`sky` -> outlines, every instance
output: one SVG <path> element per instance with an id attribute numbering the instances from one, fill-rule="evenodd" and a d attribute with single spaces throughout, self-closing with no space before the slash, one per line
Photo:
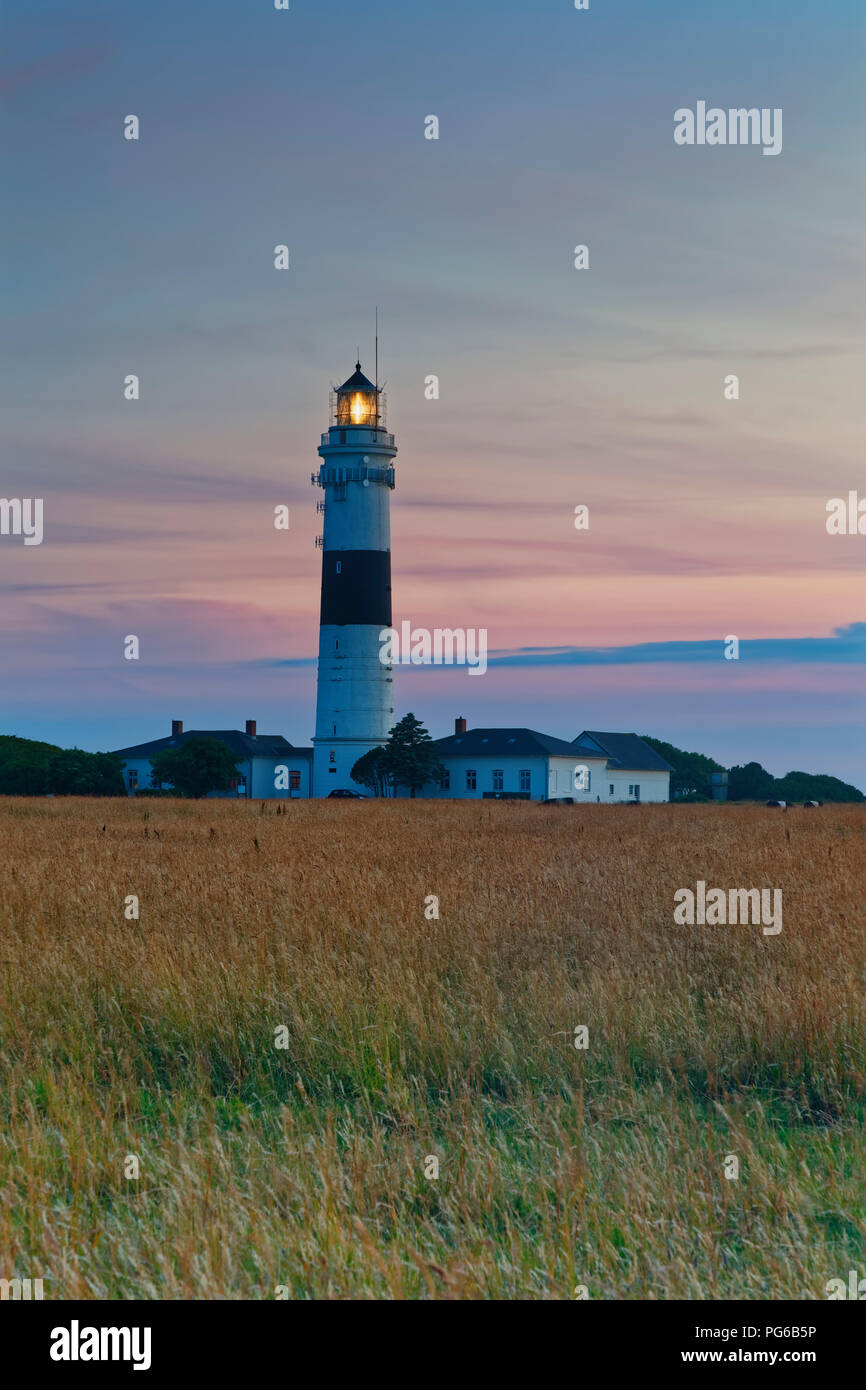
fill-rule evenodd
<path id="1" fill-rule="evenodd" d="M 396 668 L 396 716 L 411 710 L 439 737 L 461 716 L 473 725 L 524 725 L 570 739 L 586 728 L 637 731 L 734 763 L 832 773 L 866 790 L 864 536 L 827 534 L 827 500 L 866 490 L 863 460 L 863 15 L 859 0 L 733 0 L 718 7 L 687 2 L 519 0 L 293 0 L 285 13 L 268 0 L 151 0 L 146 4 L 5 0 L 2 27 L 3 435 L 0 496 L 44 499 L 43 544 L 0 535 L 0 731 L 96 750 L 122 747 L 184 728 L 258 728 L 307 746 L 314 727 L 320 524 L 310 481 L 332 384 L 373 363 L 374 309 L 380 307 L 380 369 L 399 452 L 391 505 L 394 623 L 487 629 L 489 670 Z M 783 109 L 783 150 L 676 145 L 673 112 L 704 100 L 711 106 Z M 139 375 L 141 399 L 123 399 L 127 374 Z M 127 114 L 139 116 L 140 140 L 122 138 Z M 274 269 L 276 245 L 289 245 L 290 269 Z M 291 508 L 288 532 L 273 527 L 277 505 Z M 139 660 L 124 660 L 126 635 L 139 636 Z M 589 269 L 574 269 L 575 245 L 589 246 Z M 589 507 L 589 529 L 574 529 L 575 506 Z M 740 638 L 739 661 L 724 659 L 727 636 Z M 739 400 L 724 399 L 727 375 L 739 376 Z M 439 117 L 439 140 L 424 139 L 427 116 Z M 424 398 L 428 376 L 439 376 L 439 400 Z"/>

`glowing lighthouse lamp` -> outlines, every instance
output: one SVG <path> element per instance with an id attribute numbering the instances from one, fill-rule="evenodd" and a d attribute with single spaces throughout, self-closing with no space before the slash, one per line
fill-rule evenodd
<path id="1" fill-rule="evenodd" d="M 379 390 L 362 374 L 359 361 L 353 376 L 337 390 L 336 422 L 338 426 L 366 426 L 376 428 L 379 423 Z"/>

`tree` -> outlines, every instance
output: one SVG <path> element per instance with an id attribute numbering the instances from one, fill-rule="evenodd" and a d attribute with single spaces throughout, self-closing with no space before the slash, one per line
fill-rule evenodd
<path id="1" fill-rule="evenodd" d="M 371 749 L 356 761 L 351 771 L 351 779 L 358 784 L 367 787 L 376 797 L 389 795 L 390 781 L 386 748 L 381 746 Z"/>
<path id="2" fill-rule="evenodd" d="M 221 740 L 204 737 L 188 738 L 180 747 L 162 749 L 151 758 L 152 771 L 151 784 L 156 789 L 164 783 L 170 784 L 179 795 L 197 799 L 202 798 L 210 792 L 228 790 L 237 775 L 236 758 Z"/>
<path id="3" fill-rule="evenodd" d="M 670 799 L 674 801 L 711 799 L 711 773 L 724 771 L 723 766 L 711 758 L 698 753 L 683 751 L 670 744 L 648 736 L 642 736 L 644 741 L 669 763 L 673 769 L 670 779 Z"/>
<path id="4" fill-rule="evenodd" d="M 47 789 L 47 769 L 44 763 L 30 759 L 25 756 L 11 756 L 0 765 L 0 794 L 29 796 L 44 795 Z"/>
<path id="5" fill-rule="evenodd" d="M 809 800 L 818 800 L 828 802 L 859 802 L 866 799 L 859 789 L 833 776 L 824 774 L 810 774 L 799 771 L 791 771 L 782 778 L 775 781 L 775 797 L 781 800 L 802 802 Z"/>
<path id="6" fill-rule="evenodd" d="M 732 801 L 741 800 L 756 800 L 761 801 L 777 798 L 777 785 L 774 778 L 756 760 L 745 765 L 732 767 L 729 771 L 728 790 L 728 799 Z"/>
<path id="7" fill-rule="evenodd" d="M 90 753 L 80 749 L 60 750 L 48 763 L 46 779 L 48 792 L 64 795 L 120 796 L 125 794 L 122 772 L 122 760 L 116 755 L 108 753 Z"/>
<path id="8" fill-rule="evenodd" d="M 0 794 L 13 795 L 43 795 L 49 789 L 47 785 L 47 770 L 52 758 L 61 751 L 59 746 L 10 735 L 0 735 Z"/>
<path id="9" fill-rule="evenodd" d="M 408 787 L 411 798 L 428 782 L 442 783 L 447 771 L 438 759 L 429 733 L 412 713 L 408 713 L 394 728 L 385 747 L 383 763 L 394 785 Z"/>
<path id="10" fill-rule="evenodd" d="M 778 780 L 755 760 L 747 764 L 733 767 L 728 772 L 728 801 L 756 800 L 761 801 L 775 799 L 793 802 L 816 800 L 828 802 L 854 802 L 866 800 L 858 788 L 829 775 L 791 771 Z M 711 794 L 710 773 L 725 770 L 714 760 L 701 754 L 685 752 L 666 742 L 644 735 L 645 741 L 672 765 L 671 783 L 671 800 L 708 800 Z"/>

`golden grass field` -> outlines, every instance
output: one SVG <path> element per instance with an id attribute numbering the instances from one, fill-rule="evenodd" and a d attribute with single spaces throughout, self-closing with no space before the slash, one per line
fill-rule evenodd
<path id="1" fill-rule="evenodd" d="M 779 811 L 754 806 L 545 807 L 530 803 L 345 802 L 253 803 L 0 798 L 0 1277 L 45 1278 L 45 1298 L 268 1299 L 282 1285 L 292 1298 L 572 1298 L 579 1284 L 595 1299 L 823 1298 L 826 1280 L 866 1269 L 864 982 L 866 951 L 866 807 Z M 766 937 L 759 926 L 674 926 L 673 893 L 702 879 L 712 886 L 782 888 L 785 927 Z M 725 1155 L 739 1157 L 740 1180 L 725 1179 Z M 440 920 L 425 919 L 425 897 L 438 895 Z M 574 1049 L 575 1026 L 589 1027 L 589 1049 Z M 140 921 L 125 919 L 124 900 L 139 897 Z M 439 1157 L 439 1181 L 424 1176 L 427 1157 Z M 128 1154 L 139 1158 L 139 1179 L 125 1177 Z M 274 1046 L 279 1026 L 288 1028 L 288 1048 Z"/>

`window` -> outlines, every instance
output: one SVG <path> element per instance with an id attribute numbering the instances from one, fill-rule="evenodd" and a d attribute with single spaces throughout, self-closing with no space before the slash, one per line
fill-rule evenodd
<path id="1" fill-rule="evenodd" d="M 290 773 L 290 778 L 289 789 L 293 791 L 298 791 L 301 787 L 301 774 L 300 770 L 292 770 Z"/>
<path id="2" fill-rule="evenodd" d="M 335 762 L 335 753 L 332 749 L 329 753 L 329 763 L 334 764 Z"/>
<path id="3" fill-rule="evenodd" d="M 138 786 L 138 773 L 136 769 L 129 769 L 128 774 L 128 783 L 130 790 L 135 790 Z"/>
<path id="4" fill-rule="evenodd" d="M 339 650 L 339 640 L 335 639 L 334 647 L 335 651 Z"/>
<path id="5" fill-rule="evenodd" d="M 466 791 L 472 791 L 476 790 L 477 786 L 476 770 L 472 769 L 467 769 L 465 773 Z"/>
<path id="6" fill-rule="evenodd" d="M 640 784 L 634 784 L 634 796 L 636 800 L 640 799 Z"/>
<path id="7" fill-rule="evenodd" d="M 450 771 L 446 769 L 441 785 L 441 790 L 450 790 Z"/>
<path id="8" fill-rule="evenodd" d="M 341 574 L 341 561 L 336 561 L 336 569 L 335 571 L 337 575 Z"/>
<path id="9" fill-rule="evenodd" d="M 633 784 L 629 784 L 628 789 L 628 794 L 629 796 L 633 795 L 634 792 L 634 788 Z"/>
<path id="10" fill-rule="evenodd" d="M 531 769 L 521 769 L 519 772 L 519 789 L 523 792 L 527 792 L 531 790 Z"/>
<path id="11" fill-rule="evenodd" d="M 504 787 L 504 774 L 503 770 L 493 770 L 492 775 L 492 789 L 495 791 L 502 791 Z"/>
<path id="12" fill-rule="evenodd" d="M 614 795 L 614 784 L 609 784 L 609 795 L 612 796 Z"/>
<path id="13" fill-rule="evenodd" d="M 582 764 L 576 767 L 574 771 L 574 789 L 578 791 L 591 792 L 591 770 Z"/>

